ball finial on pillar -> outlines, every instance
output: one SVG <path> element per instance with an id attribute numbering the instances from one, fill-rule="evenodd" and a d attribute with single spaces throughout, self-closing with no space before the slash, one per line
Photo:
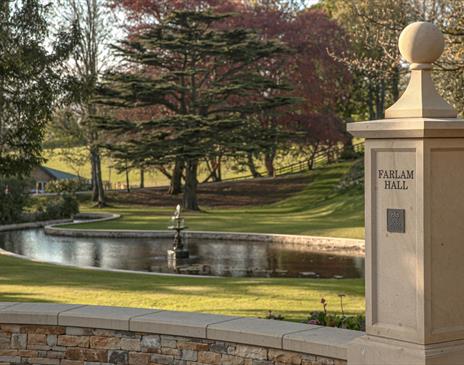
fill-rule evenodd
<path id="1" fill-rule="evenodd" d="M 414 69 L 416 65 L 430 65 L 440 57 L 444 49 L 444 38 L 441 32 L 434 24 L 426 22 L 414 22 L 416 23 L 409 24 L 402 32 L 399 38 L 399 49 L 402 55 L 411 65 L 411 69 Z M 424 69 L 428 67 L 420 67 Z"/>
<path id="2" fill-rule="evenodd" d="M 409 84 L 407 88 L 399 100 L 384 112 L 387 119 L 402 118 L 456 118 L 457 114 L 453 107 L 446 102 L 438 93 L 434 85 L 431 75 L 432 64 L 440 57 L 444 49 L 444 38 L 441 32 L 434 24 L 426 22 L 416 22 L 407 26 L 402 32 L 399 38 L 399 49 L 402 55 L 410 64 L 411 76 Z"/>

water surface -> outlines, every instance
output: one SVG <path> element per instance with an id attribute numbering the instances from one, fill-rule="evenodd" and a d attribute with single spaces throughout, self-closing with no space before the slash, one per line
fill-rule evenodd
<path id="1" fill-rule="evenodd" d="M 242 241 L 205 240 L 189 239 L 187 243 L 191 258 L 185 261 L 168 262 L 166 252 L 172 245 L 172 240 L 143 238 L 132 239 L 55 237 L 46 235 L 42 229 L 32 229 L 28 230 L 5 232 L 0 233 L 0 248 L 31 258 L 50 262 L 103 268 L 155 272 L 244 277 L 283 277 L 358 278 L 363 276 L 364 258 L 347 254 L 319 252 L 293 244 L 269 243 Z"/>

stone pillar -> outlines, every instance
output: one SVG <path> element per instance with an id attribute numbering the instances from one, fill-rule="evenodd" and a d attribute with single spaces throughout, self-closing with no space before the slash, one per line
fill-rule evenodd
<path id="1" fill-rule="evenodd" d="M 390 365 L 441 364 L 464 364 L 464 120 L 458 118 L 452 107 L 438 95 L 431 78 L 432 63 L 440 57 L 444 47 L 442 33 L 431 23 L 417 22 L 405 28 L 399 39 L 399 48 L 404 58 L 410 63 L 411 77 L 409 85 L 400 99 L 385 112 L 388 119 L 349 124 L 348 129 L 354 136 L 366 138 L 365 161 L 366 265 L 366 335 L 353 342 L 348 351 L 348 364 Z"/>

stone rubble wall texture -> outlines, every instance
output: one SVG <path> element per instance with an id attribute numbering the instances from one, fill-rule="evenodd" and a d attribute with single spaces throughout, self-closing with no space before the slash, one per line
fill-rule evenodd
<path id="1" fill-rule="evenodd" d="M 346 361 L 313 355 L 268 348 L 220 341 L 126 331 L 59 326 L 0 324 L 0 365 L 13 364 L 85 365 L 127 364 L 132 365 L 339 365 L 346 364 Z"/>

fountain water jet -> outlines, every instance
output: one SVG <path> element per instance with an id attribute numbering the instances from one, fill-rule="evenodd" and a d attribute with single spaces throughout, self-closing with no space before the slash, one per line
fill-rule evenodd
<path id="1" fill-rule="evenodd" d="M 182 231 L 189 228 L 185 226 L 185 219 L 181 215 L 181 206 L 177 205 L 175 212 L 171 219 L 172 224 L 167 228 L 175 231 L 174 241 L 172 249 L 167 251 L 169 260 L 184 259 L 189 258 L 189 251 L 184 246 L 182 240 Z"/>

